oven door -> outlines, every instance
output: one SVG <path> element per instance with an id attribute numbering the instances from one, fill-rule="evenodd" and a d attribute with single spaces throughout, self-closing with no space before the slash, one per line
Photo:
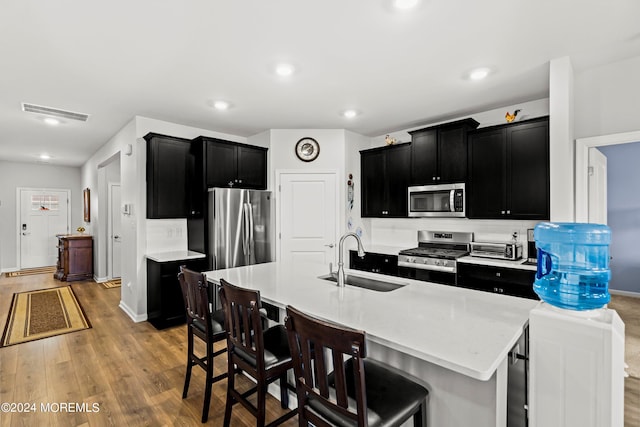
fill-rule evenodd
<path id="1" fill-rule="evenodd" d="M 442 184 L 444 185 L 420 186 L 409 187 L 408 192 L 408 217 L 465 217 L 464 184 Z"/>
<path id="2" fill-rule="evenodd" d="M 456 285 L 456 274 L 454 273 L 435 270 L 430 270 L 421 268 L 405 267 L 398 266 L 398 276 L 411 279 L 436 283 L 450 285 Z"/>

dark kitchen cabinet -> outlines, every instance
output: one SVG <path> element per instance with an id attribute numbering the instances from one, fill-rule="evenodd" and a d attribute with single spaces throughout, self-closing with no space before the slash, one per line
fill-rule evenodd
<path id="1" fill-rule="evenodd" d="M 443 183 L 465 183 L 467 176 L 467 133 L 471 130 L 476 129 L 479 123 L 472 118 L 465 119 L 409 132 L 411 136 L 411 185 L 427 185 Z"/>
<path id="2" fill-rule="evenodd" d="M 214 187 L 224 187 L 252 189 L 266 189 L 267 183 L 267 148 L 247 145 L 212 138 L 200 137 L 203 148 L 203 156 L 205 160 L 205 183 L 207 188 Z"/>
<path id="3" fill-rule="evenodd" d="M 407 217 L 407 194 L 410 175 L 410 144 L 400 144 L 361 151 L 361 217 Z"/>
<path id="4" fill-rule="evenodd" d="M 528 270 L 457 262 L 457 286 L 467 288 L 508 295 L 528 298 L 533 299 L 539 299 L 533 290 L 533 284 L 536 272 L 532 270 Z"/>
<path id="5" fill-rule="evenodd" d="M 549 173 L 549 126 L 548 117 L 523 122 L 480 129 L 470 133 L 468 141 L 469 174 L 467 184 L 467 217 L 481 219 L 509 219 L 544 220 L 549 218 Z"/>
<path id="6" fill-rule="evenodd" d="M 180 265 L 185 265 L 190 269 L 197 271 L 204 271 L 206 268 L 206 260 L 204 258 L 192 260 L 180 260 L 164 262 L 158 262 L 147 258 L 147 319 L 155 328 L 160 329 L 181 324 L 185 322 L 185 306 L 179 282 L 177 277 L 180 270 Z"/>
<path id="7" fill-rule="evenodd" d="M 367 252 L 363 258 L 360 258 L 355 250 L 350 250 L 349 268 L 351 269 L 395 276 L 398 276 L 398 256 Z"/>
<path id="8" fill-rule="evenodd" d="M 190 141 L 185 139 L 150 133 L 145 136 L 147 143 L 147 162 L 146 169 L 147 191 L 147 218 L 159 219 L 166 218 L 186 218 L 191 210 L 192 190 L 188 177 L 188 169 L 193 160 L 190 153 Z"/>

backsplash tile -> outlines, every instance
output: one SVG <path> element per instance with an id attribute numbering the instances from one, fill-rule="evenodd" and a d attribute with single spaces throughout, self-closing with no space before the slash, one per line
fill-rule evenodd
<path id="1" fill-rule="evenodd" d="M 186 219 L 147 219 L 146 224 L 146 253 L 156 253 L 172 251 L 188 250 L 188 242 L 187 223 Z"/>

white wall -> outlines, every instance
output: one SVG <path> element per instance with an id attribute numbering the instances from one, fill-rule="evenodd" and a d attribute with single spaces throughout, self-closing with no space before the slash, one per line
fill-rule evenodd
<path id="1" fill-rule="evenodd" d="M 360 135 L 346 130 L 345 135 L 345 179 L 349 179 L 351 173 L 354 186 L 354 200 L 353 207 L 350 209 L 345 197 L 344 231 L 356 232 L 359 226 L 362 232 L 361 239 L 366 249 L 372 242 L 371 227 L 371 219 L 361 217 L 361 164 L 359 151 L 370 148 L 371 142 L 371 138 Z M 349 248 L 356 248 L 356 244 L 353 238 L 345 241 Z M 346 225 L 351 221 L 351 229 Z"/>
<path id="2" fill-rule="evenodd" d="M 303 170 L 308 172 L 317 170 L 328 171 L 336 171 L 340 203 L 339 211 L 344 213 L 345 185 L 340 184 L 346 182 L 344 178 L 345 160 L 345 131 L 341 129 L 271 129 L 270 134 L 270 144 L 269 157 L 271 168 L 269 172 L 271 182 L 275 183 L 275 175 L 277 170 Z M 311 137 L 318 142 L 320 149 L 318 157 L 313 162 L 305 162 L 297 158 L 295 151 L 295 145 L 303 137 Z M 343 221 L 339 221 L 339 233 L 344 229 Z"/>
<path id="3" fill-rule="evenodd" d="M 203 129 L 195 128 L 143 117 L 135 117 L 97 151 L 82 167 L 82 188 L 99 188 L 100 183 L 107 180 L 107 166 L 119 155 L 120 162 L 121 204 L 132 204 L 131 215 L 123 216 L 122 225 L 122 282 L 120 307 L 134 320 L 141 321 L 146 319 L 146 278 L 147 222 L 146 215 L 146 142 L 142 137 L 150 132 L 191 139 L 201 135 L 219 138 L 242 143 L 246 142 L 246 138 Z M 106 246 L 100 236 L 106 236 L 106 213 L 101 215 L 100 203 L 107 204 L 106 196 L 102 201 L 97 191 L 93 191 L 91 205 L 92 214 L 91 222 L 86 225 L 88 231 L 98 238 L 97 247 L 99 251 L 95 256 L 99 258 L 93 263 L 99 267 L 94 276 L 99 278 L 106 277 Z M 186 236 L 186 221 L 170 221 L 162 224 L 167 227 L 167 237 L 169 232 Z M 184 239 L 175 239 L 167 238 L 165 242 L 168 249 L 187 249 L 170 245 L 183 246 Z M 155 237 L 163 233 L 155 222 L 151 225 Z M 128 144 L 132 146 L 132 155 L 125 155 L 124 151 Z"/>
<path id="4" fill-rule="evenodd" d="M 575 165 L 574 121 L 574 85 L 572 64 L 568 56 L 550 61 L 550 124 L 549 128 L 550 136 L 550 220 L 558 222 L 570 222 L 575 219 L 574 172 Z"/>
<path id="5" fill-rule="evenodd" d="M 574 78 L 575 98 L 575 137 L 579 138 L 612 134 L 640 130 L 640 118 L 638 114 L 640 110 L 640 56 L 616 62 L 576 73 Z"/>
<path id="6" fill-rule="evenodd" d="M 44 164 L 38 164 L 0 161 L 0 271 L 9 271 L 18 269 L 17 250 L 17 226 L 16 211 L 17 207 L 16 194 L 16 187 L 71 189 L 70 207 L 71 213 L 71 229 L 72 233 L 79 226 L 83 224 L 83 197 L 80 182 L 81 170 L 77 167 L 69 167 Z"/>

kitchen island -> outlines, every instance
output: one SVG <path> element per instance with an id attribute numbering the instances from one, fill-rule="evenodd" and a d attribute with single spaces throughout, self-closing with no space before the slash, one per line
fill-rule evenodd
<path id="1" fill-rule="evenodd" d="M 530 310 L 537 306 L 537 301 L 411 280 L 360 272 L 354 274 L 400 283 L 407 285 L 389 292 L 380 292 L 349 286 L 338 288 L 335 283 L 317 278 L 329 272 L 326 265 L 301 263 L 295 264 L 275 262 L 207 272 L 208 281 L 218 284 L 220 277 L 238 286 L 259 290 L 264 301 L 282 308 L 291 305 L 312 315 L 350 327 L 367 331 L 369 357 L 383 361 L 414 376 L 430 390 L 428 410 L 428 425 L 446 427 L 505 427 L 507 423 L 507 390 L 508 354 L 521 337 L 528 320 Z"/>

